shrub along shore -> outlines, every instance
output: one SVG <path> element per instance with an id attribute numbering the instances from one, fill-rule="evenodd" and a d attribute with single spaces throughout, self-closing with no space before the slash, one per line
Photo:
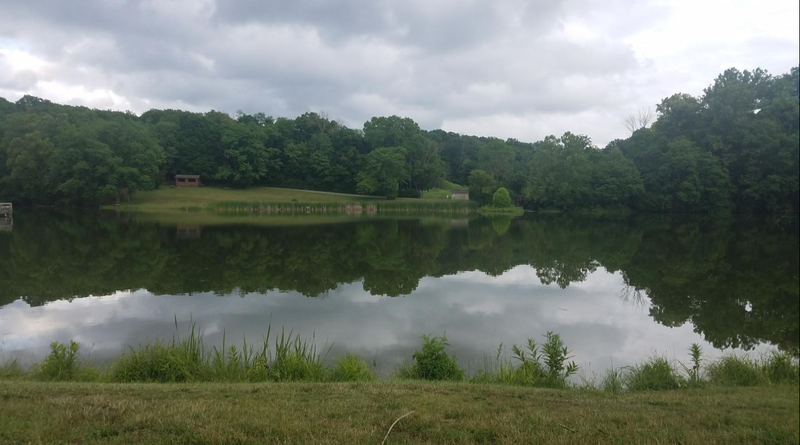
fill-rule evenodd
<path id="1" fill-rule="evenodd" d="M 0 366 L 0 443 L 258 443 L 683 443 L 688 444 L 797 443 L 800 438 L 797 358 L 777 351 L 759 360 L 731 355 L 706 363 L 698 346 L 692 345 L 686 364 L 655 357 L 639 365 L 609 371 L 601 380 L 573 383 L 579 370 L 559 335 L 549 332 L 538 342 L 531 338 L 522 346 L 513 345 L 507 358 L 503 346 L 474 375 L 467 375 L 447 349 L 447 337 L 424 335 L 422 345 L 391 380 L 378 380 L 372 365 L 352 354 L 328 360 L 329 349 L 317 350 L 313 341 L 283 330 L 274 337 L 270 328 L 261 343 L 227 344 L 206 350 L 201 331 L 192 326 L 186 335 L 164 342 L 150 342 L 131 349 L 104 369 L 82 362 L 78 343 L 52 343 L 50 356 L 26 370 L 14 360 Z"/>

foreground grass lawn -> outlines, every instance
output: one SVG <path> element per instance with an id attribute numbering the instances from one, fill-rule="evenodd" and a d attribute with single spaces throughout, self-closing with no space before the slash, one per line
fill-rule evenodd
<path id="1" fill-rule="evenodd" d="M 613 395 L 593 391 L 571 390 L 560 391 L 462 383 L 423 383 L 395 381 L 369 383 L 158 384 L 47 383 L 23 381 L 0 381 L 0 443 L 177 443 L 228 444 L 233 443 L 380 444 L 393 422 L 405 413 L 414 412 L 398 422 L 391 431 L 386 444 L 423 443 L 581 443 L 784 444 L 799 443 L 798 387 L 776 386 L 750 388 L 712 388 L 693 390 L 633 393 Z"/>

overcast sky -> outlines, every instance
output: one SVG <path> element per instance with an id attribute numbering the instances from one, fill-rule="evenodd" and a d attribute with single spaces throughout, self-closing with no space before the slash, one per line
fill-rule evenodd
<path id="1" fill-rule="evenodd" d="M 0 5 L 0 96 L 13 101 L 28 93 L 58 102 L 140 113 L 151 108 L 262 112 L 268 115 L 294 117 L 306 111 L 322 111 L 356 129 L 373 115 L 408 115 L 426 129 L 441 128 L 462 133 L 532 141 L 568 131 L 589 135 L 598 146 L 627 135 L 623 118 L 643 107 L 653 108 L 664 97 L 680 91 L 698 96 L 724 68 L 763 68 L 776 75 L 799 64 L 800 9 L 798 0 L 671 0 L 665 1 L 565 0 L 164 0 L 1 0 Z"/>

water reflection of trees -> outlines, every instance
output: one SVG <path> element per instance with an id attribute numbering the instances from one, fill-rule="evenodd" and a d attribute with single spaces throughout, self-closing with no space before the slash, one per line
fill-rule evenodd
<path id="1" fill-rule="evenodd" d="M 425 276 L 442 276 L 475 269 L 497 276 L 522 263 L 533 266 L 541 282 L 564 287 L 583 280 L 599 267 L 622 274 L 628 296 L 647 295 L 651 300 L 650 315 L 661 324 L 674 327 L 690 321 L 713 345 L 747 347 L 766 340 L 796 351 L 798 347 L 798 223 L 751 218 L 731 219 L 657 216 L 610 220 L 558 217 L 508 221 L 473 220 L 467 227 L 453 227 L 448 221 L 370 220 L 354 223 L 296 227 L 204 227 L 199 237 L 183 237 L 175 228 L 111 216 L 57 217 L 51 215 L 19 214 L 13 232 L 0 234 L 0 305 L 21 298 L 34 305 L 58 299 L 108 294 L 118 290 L 145 288 L 157 294 L 187 294 L 212 291 L 220 294 L 259 292 L 271 290 L 296 291 L 308 296 L 319 296 L 345 283 L 361 281 L 365 290 L 375 295 L 401 296 L 411 293 Z"/>

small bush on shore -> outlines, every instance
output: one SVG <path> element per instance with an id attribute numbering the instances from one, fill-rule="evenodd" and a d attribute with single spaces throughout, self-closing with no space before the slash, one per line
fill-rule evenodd
<path id="1" fill-rule="evenodd" d="M 423 334 L 422 338 L 424 341 L 422 349 L 414 352 L 413 357 L 414 362 L 398 371 L 398 377 L 410 379 L 435 380 L 463 380 L 465 372 L 459 366 L 454 356 L 448 354 L 445 350 L 449 344 L 445 335 L 439 337 Z"/>
<path id="2" fill-rule="evenodd" d="M 509 194 L 508 190 L 503 187 L 499 187 L 493 195 L 492 199 L 492 203 L 494 207 L 503 208 L 512 207 L 513 203 Z"/>

